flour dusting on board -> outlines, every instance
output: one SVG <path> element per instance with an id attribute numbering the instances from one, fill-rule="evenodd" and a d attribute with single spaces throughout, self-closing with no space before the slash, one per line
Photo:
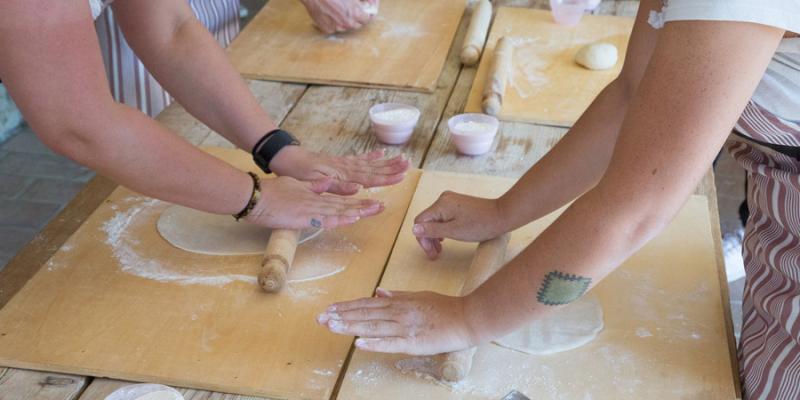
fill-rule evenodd
<path id="1" fill-rule="evenodd" d="M 256 270 L 255 266 L 252 274 L 212 273 L 205 271 L 186 271 L 180 267 L 144 256 L 140 250 L 141 243 L 136 239 L 137 233 L 147 228 L 145 224 L 154 223 L 166 204 L 158 200 L 135 197 L 129 197 L 121 202 L 132 205 L 122 210 L 117 210 L 113 216 L 102 225 L 101 229 L 106 235 L 105 243 L 111 247 L 113 256 L 119 261 L 120 269 L 126 273 L 150 280 L 188 285 L 223 286 L 236 282 L 257 285 Z M 327 293 L 323 290 L 302 289 L 293 284 L 327 278 L 344 270 L 345 266 L 332 262 L 321 256 L 315 256 L 308 262 L 304 262 L 303 267 L 291 271 L 287 292 L 295 298 L 310 298 Z M 345 238 L 325 231 L 320 237 L 311 241 L 316 249 L 338 252 L 359 253 L 360 248 Z"/>
<path id="2" fill-rule="evenodd" d="M 427 33 L 423 26 L 417 23 L 406 23 L 389 20 L 380 16 L 375 18 L 375 23 L 380 25 L 382 32 L 380 36 L 382 38 L 417 38 L 425 36 Z"/>

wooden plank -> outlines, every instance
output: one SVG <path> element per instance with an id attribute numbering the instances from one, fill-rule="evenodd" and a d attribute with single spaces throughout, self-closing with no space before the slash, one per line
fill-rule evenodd
<path id="1" fill-rule="evenodd" d="M 92 179 L 58 216 L 54 219 L 0 271 L 0 309 L 4 306 L 46 262 L 82 224 L 88 217 L 117 186 L 113 181 L 101 176 L 97 176 Z M 307 89 L 304 85 L 257 81 L 247 81 L 250 89 L 264 109 L 277 121 L 281 122 Z M 212 145 L 216 143 L 227 143 L 227 147 L 233 147 L 230 143 L 192 116 L 179 103 L 173 103 L 156 118 L 160 122 L 195 145 L 201 144 Z M 8 369 L 7 375 L 13 372 L 15 378 L 12 385 L 0 382 L 0 396 L 6 395 L 8 399 L 22 399 L 40 387 L 42 373 L 28 370 Z M 52 399 L 70 399 L 75 397 L 68 393 L 54 394 Z M 88 381 L 87 377 L 71 376 L 76 380 Z"/>
<path id="2" fill-rule="evenodd" d="M 67 375 L 63 374 L 25 370 L 0 368 L 0 400 L 36 399 L 41 400 L 69 400 L 76 399 L 88 382 L 88 378 L 81 376 Z"/>
<path id="3" fill-rule="evenodd" d="M 513 351 L 491 344 L 480 346 L 471 373 L 465 381 L 449 387 L 398 369 L 427 363 L 425 358 L 354 351 L 338 396 L 342 399 L 407 398 L 466 399 L 495 399 L 512 389 L 543 398 L 595 398 L 608 399 L 631 398 L 731 398 L 735 396 L 735 381 L 731 371 L 723 309 L 728 305 L 722 301 L 708 197 L 694 195 L 665 231 L 639 251 L 591 291 L 603 306 L 605 327 L 594 341 L 578 349 L 546 356 L 533 356 Z M 424 171 L 391 258 L 381 281 L 381 287 L 399 290 L 431 290 L 452 295 L 459 290 L 475 248 L 475 243 L 448 241 L 440 260 L 429 261 L 418 247 L 411 230 L 415 216 L 434 201 L 442 191 L 450 189 L 469 194 L 492 197 L 502 193 L 513 183 L 513 179 Z M 554 213 L 513 232 L 509 250 L 512 256 L 528 244 L 558 216 Z"/>
<path id="4" fill-rule="evenodd" d="M 576 27 L 567 27 L 554 23 L 549 11 L 512 8 L 500 8 L 497 12 L 466 106 L 466 112 L 481 112 L 482 96 L 496 42 L 503 36 L 512 37 L 515 44 L 513 59 L 514 75 L 507 87 L 498 118 L 507 121 L 531 122 L 570 127 L 602 89 L 618 75 L 624 59 L 628 40 L 634 19 L 625 17 L 586 15 Z M 583 45 L 597 41 L 611 42 L 618 48 L 619 58 L 616 67 L 605 71 L 590 71 L 574 63 L 574 55 Z"/>
<path id="5" fill-rule="evenodd" d="M 464 112 L 472 85 L 477 72 L 477 68 L 463 68 L 438 126 L 432 143 L 423 163 L 424 169 L 469 173 L 477 171 L 489 175 L 519 177 L 556 144 L 567 131 L 565 128 L 527 123 L 501 121 L 499 131 L 492 148 L 487 154 L 480 156 L 465 156 L 457 153 L 451 139 L 446 121 L 451 117 Z M 638 1 L 603 1 L 594 12 L 610 15 L 634 16 L 638 9 Z M 547 7 L 547 2 L 540 0 L 505 0 L 495 4 L 501 6 L 529 7 L 540 8 Z"/>
<path id="6" fill-rule="evenodd" d="M 415 187 L 418 172 L 412 171 L 402 184 L 370 191 L 364 195 L 385 201 L 385 212 L 354 225 L 325 232 L 299 248 L 292 268 L 339 272 L 320 280 L 293 283 L 279 295 L 266 295 L 255 283 L 262 256 L 220 257 L 189 253 L 170 246 L 155 230 L 156 220 L 168 204 L 147 199 L 123 188 L 117 189 L 46 264 L 0 312 L 0 365 L 161 383 L 244 394 L 290 398 L 329 398 L 353 340 L 333 334 L 315 324 L 315 314 L 332 302 L 371 294 L 382 272 Z M 243 169 L 254 170 L 248 153 L 236 150 L 209 149 L 212 154 Z"/>
<path id="7" fill-rule="evenodd" d="M 243 75 L 250 78 L 298 82 L 356 86 L 383 87 L 431 92 L 435 87 L 465 8 L 465 0 L 384 0 L 380 5 L 380 13 L 371 23 L 354 32 L 325 36 L 316 29 L 302 4 L 294 0 L 272 0 L 259 13 L 229 47 L 230 59 Z"/>
<path id="8" fill-rule="evenodd" d="M 461 69 L 459 58 L 460 44 L 466 32 L 467 22 L 466 17 L 460 25 L 437 86 L 433 93 L 429 94 L 379 89 L 327 87 L 323 86 L 311 86 L 297 105 L 289 114 L 282 126 L 296 135 L 307 148 L 332 154 L 346 155 L 385 148 L 391 153 L 404 152 L 414 166 L 420 166 L 451 94 Z M 420 109 L 421 117 L 409 142 L 403 145 L 394 146 L 379 143 L 371 132 L 368 111 L 371 106 L 382 102 L 398 102 L 412 105 Z"/>

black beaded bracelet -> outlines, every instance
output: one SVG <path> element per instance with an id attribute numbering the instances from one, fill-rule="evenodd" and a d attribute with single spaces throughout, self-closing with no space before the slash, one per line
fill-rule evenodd
<path id="1" fill-rule="evenodd" d="M 248 216 L 254 208 L 258 202 L 260 198 L 261 190 L 260 179 L 255 173 L 251 172 L 246 172 L 252 179 L 253 183 L 253 187 L 250 198 L 246 206 L 238 213 L 232 216 L 238 221 Z"/>

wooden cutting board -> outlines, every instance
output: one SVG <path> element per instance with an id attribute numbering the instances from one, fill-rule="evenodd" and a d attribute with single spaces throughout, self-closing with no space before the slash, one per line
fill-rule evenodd
<path id="1" fill-rule="evenodd" d="M 294 82 L 329 84 L 335 85 L 381 87 L 430 92 L 435 88 L 466 6 L 465 0 L 381 0 L 378 16 L 361 30 L 333 35 L 325 35 L 315 28 L 303 5 L 297 0 L 270 0 L 229 47 L 230 58 L 239 71 L 248 78 Z"/>
<path id="2" fill-rule="evenodd" d="M 627 44 L 633 24 L 633 18 L 610 16 L 585 15 L 577 26 L 567 27 L 555 23 L 549 11 L 502 7 L 498 9 L 464 112 L 481 112 L 482 94 L 496 43 L 503 36 L 514 37 L 516 44 L 513 57 L 514 69 L 514 79 L 507 87 L 502 109 L 498 117 L 503 120 L 538 123 L 561 126 L 571 126 L 580 116 L 604 87 L 619 74 L 625 57 Z M 608 42 L 617 46 L 619 57 L 616 67 L 606 71 L 591 71 L 574 63 L 574 55 L 583 45 L 599 41 Z"/>
<path id="3" fill-rule="evenodd" d="M 382 272 L 420 174 L 414 170 L 401 185 L 368 191 L 364 196 L 385 200 L 387 208 L 382 214 L 349 227 L 328 231 L 299 247 L 294 266 L 345 267 L 343 271 L 325 279 L 292 284 L 278 295 L 265 294 L 254 281 L 262 256 L 207 256 L 182 251 L 165 242 L 156 231 L 156 219 L 167 205 L 119 187 L 0 312 L 0 365 L 5 366 L 143 381 L 226 392 L 293 399 L 329 399 L 353 339 L 332 334 L 317 325 L 314 317 L 332 302 L 371 295 Z M 258 170 L 245 152 L 226 149 L 208 149 L 212 154 L 243 169 Z"/>
<path id="4" fill-rule="evenodd" d="M 351 358 L 338 399 L 498 399 L 512 389 L 517 389 L 533 399 L 736 399 L 734 375 L 728 344 L 733 338 L 724 318 L 722 297 L 706 196 L 693 196 L 666 230 L 591 291 L 603 306 L 605 327 L 594 341 L 580 348 L 547 356 L 532 356 L 490 344 L 481 346 L 476 355 L 472 372 L 466 380 L 449 387 L 418 373 L 408 372 L 409 368 L 429 365 L 429 359 L 404 355 L 385 355 L 356 350 Z M 509 179 L 426 171 L 421 179 L 381 283 L 382 288 L 405 290 L 431 290 L 448 294 L 458 293 L 476 245 L 446 240 L 444 253 L 438 261 L 427 260 L 411 233 L 414 217 L 433 202 L 444 189 L 489 197 L 499 196 L 514 183 Z M 540 233 L 557 215 L 551 215 L 513 232 L 509 252 L 515 254 Z"/>

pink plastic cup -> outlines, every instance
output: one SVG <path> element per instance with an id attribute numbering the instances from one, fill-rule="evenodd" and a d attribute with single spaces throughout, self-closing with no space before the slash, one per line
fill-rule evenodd
<path id="1" fill-rule="evenodd" d="M 395 145 L 404 144 L 409 140 L 420 117 L 420 111 L 416 108 L 409 105 L 397 103 L 381 103 L 370 108 L 369 114 L 372 125 L 372 130 L 379 141 L 386 144 Z"/>
<path id="2" fill-rule="evenodd" d="M 586 9 L 589 8 L 589 0 L 550 0 L 550 5 L 552 14 L 555 21 L 559 24 L 567 26 L 573 26 L 579 23 Z"/>
<path id="3" fill-rule="evenodd" d="M 490 150 L 499 126 L 499 121 L 495 117 L 485 114 L 469 113 L 454 116 L 449 119 L 448 125 L 454 144 L 459 152 L 466 155 L 479 155 L 487 153 Z"/>

